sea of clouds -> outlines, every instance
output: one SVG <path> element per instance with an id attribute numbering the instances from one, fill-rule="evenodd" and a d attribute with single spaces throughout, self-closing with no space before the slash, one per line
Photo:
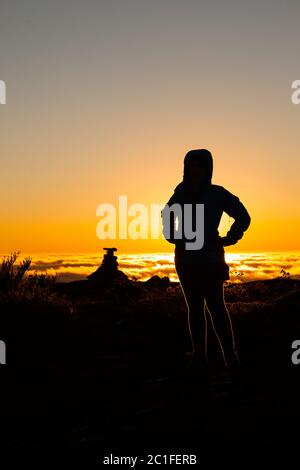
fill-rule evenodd
<path id="1" fill-rule="evenodd" d="M 294 277 L 300 278 L 300 253 L 282 252 L 266 252 L 264 253 L 226 253 L 226 261 L 230 267 L 230 273 L 231 281 L 235 281 L 241 279 L 245 281 L 274 278 L 283 275 L 282 269 Z M 83 279 L 89 274 L 96 270 L 101 263 L 104 252 L 98 254 L 94 253 L 74 254 L 37 254 L 29 255 L 32 261 L 30 273 L 36 272 L 41 273 L 45 273 L 56 276 L 57 281 L 66 282 Z M 173 281 L 178 281 L 174 265 L 174 253 L 153 253 L 125 254 L 119 253 L 118 258 L 119 268 L 127 274 L 130 278 L 140 280 L 146 280 L 155 275 L 162 276 L 167 276 Z M 26 254 L 19 254 L 19 261 L 28 256 Z"/>

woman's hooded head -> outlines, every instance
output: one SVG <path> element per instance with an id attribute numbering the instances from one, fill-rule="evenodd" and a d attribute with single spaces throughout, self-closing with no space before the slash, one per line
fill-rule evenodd
<path id="1" fill-rule="evenodd" d="M 185 155 L 184 162 L 183 180 L 176 186 L 174 190 L 175 192 L 184 190 L 188 188 L 190 184 L 189 177 L 189 167 L 191 163 L 199 163 L 202 168 L 204 168 L 205 172 L 204 180 L 199 185 L 199 191 L 203 190 L 207 187 L 211 185 L 211 182 L 213 170 L 213 159 L 211 154 L 208 150 L 204 149 L 194 149 L 196 150 L 191 150 Z"/>
<path id="2" fill-rule="evenodd" d="M 190 150 L 186 155 L 184 159 L 184 166 L 183 179 L 185 182 L 188 178 L 188 173 L 189 165 L 194 162 L 202 166 L 205 170 L 205 184 L 211 184 L 212 175 L 213 171 L 213 161 L 211 153 L 205 149 L 196 149 L 194 150 Z"/>

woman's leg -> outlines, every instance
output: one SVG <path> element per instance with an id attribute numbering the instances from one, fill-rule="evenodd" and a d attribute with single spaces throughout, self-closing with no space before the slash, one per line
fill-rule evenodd
<path id="1" fill-rule="evenodd" d="M 218 340 L 223 353 L 224 361 L 226 365 L 230 365 L 238 361 L 233 330 L 230 315 L 225 303 L 224 294 L 224 287 L 222 279 L 221 281 L 215 281 L 206 286 L 205 291 L 205 302 L 208 310 L 211 317 L 213 328 Z"/>
<path id="2" fill-rule="evenodd" d="M 182 270 L 177 264 L 176 269 L 180 281 L 181 287 L 187 307 L 188 313 L 188 323 L 189 329 L 193 352 L 196 355 L 206 361 L 207 357 L 207 322 L 205 314 L 204 299 L 204 292 L 201 285 L 201 281 L 197 277 L 197 273 L 192 268 L 186 267 Z"/>

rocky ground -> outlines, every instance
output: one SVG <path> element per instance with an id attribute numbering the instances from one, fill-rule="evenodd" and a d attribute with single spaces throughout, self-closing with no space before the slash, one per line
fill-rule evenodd
<path id="1" fill-rule="evenodd" d="M 190 367 L 185 360 L 184 352 L 190 348 L 187 326 L 186 307 L 179 285 L 165 279 L 153 278 L 148 282 L 118 282 L 112 285 L 100 286 L 89 281 L 81 281 L 53 286 L 44 302 L 27 298 L 2 297 L 0 321 L 2 336 L 7 345 L 7 365 L 0 365 L 1 385 L 1 435 L 0 448 L 8 450 L 84 450 L 101 457 L 107 453 L 122 451 L 130 455 L 136 452 L 169 451 L 181 454 L 185 451 L 203 452 L 207 450 L 232 449 L 274 448 L 298 442 L 298 423 L 300 419 L 300 367 L 291 363 L 291 343 L 300 337 L 300 281 L 287 278 L 226 285 L 225 295 L 235 328 L 242 365 L 241 370 L 232 375 L 224 372 L 217 346 L 213 341 L 209 351 L 210 368 L 206 371 Z"/>

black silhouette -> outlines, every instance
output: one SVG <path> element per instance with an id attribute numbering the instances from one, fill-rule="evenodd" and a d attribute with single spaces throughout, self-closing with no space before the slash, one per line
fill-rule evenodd
<path id="1" fill-rule="evenodd" d="M 162 211 L 163 233 L 166 239 L 171 243 L 175 244 L 175 265 L 188 309 L 189 328 L 192 344 L 191 357 L 202 365 L 207 363 L 207 334 L 208 318 L 205 312 L 205 305 L 208 312 L 214 332 L 217 337 L 223 356 L 225 366 L 235 365 L 239 362 L 230 316 L 224 300 L 224 281 L 230 279 L 228 266 L 225 261 L 224 246 L 232 245 L 242 238 L 244 231 L 250 226 L 250 217 L 246 209 L 237 197 L 221 186 L 212 184 L 213 162 L 211 153 L 205 149 L 190 150 L 185 156 L 183 180 L 176 187 L 173 194 Z M 187 249 L 184 228 L 184 204 L 192 204 L 193 210 L 192 222 L 195 227 L 195 203 L 204 204 L 204 244 L 202 248 L 197 250 Z M 219 235 L 218 228 L 223 211 L 236 220 L 224 238 Z M 177 202 L 182 209 L 182 220 L 175 221 L 173 212 L 167 209 Z M 177 238 L 182 231 L 182 238 Z M 167 227 L 171 228 L 169 233 Z"/>
<path id="2" fill-rule="evenodd" d="M 91 281 L 108 284 L 116 280 L 128 280 L 128 278 L 125 273 L 124 273 L 118 269 L 118 265 L 117 258 L 114 254 L 117 250 L 117 248 L 102 248 L 107 252 L 104 256 L 101 264 L 96 271 L 86 277 Z"/>

